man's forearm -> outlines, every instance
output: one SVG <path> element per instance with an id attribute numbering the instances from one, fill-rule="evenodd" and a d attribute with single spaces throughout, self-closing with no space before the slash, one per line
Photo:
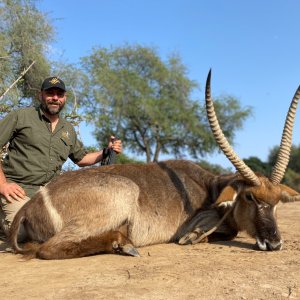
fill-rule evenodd
<path id="1" fill-rule="evenodd" d="M 97 163 L 101 161 L 103 157 L 103 150 L 99 151 L 86 154 L 86 155 L 82 158 L 83 159 L 76 164 L 80 167 L 89 166 Z"/>
<path id="2" fill-rule="evenodd" d="M 80 161 L 76 164 L 80 167 L 89 166 L 95 164 L 99 162 L 103 159 L 103 150 L 100 150 L 100 151 L 89 153 L 84 156 L 81 161 Z M 122 141 L 120 140 L 115 140 L 115 139 L 112 135 L 108 144 L 108 148 L 104 148 L 107 149 L 111 149 L 117 153 L 118 154 L 122 152 Z"/>

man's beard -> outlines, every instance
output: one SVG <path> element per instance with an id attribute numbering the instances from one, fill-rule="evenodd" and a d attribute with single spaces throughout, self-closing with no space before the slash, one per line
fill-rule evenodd
<path id="1" fill-rule="evenodd" d="M 42 109 L 44 112 L 49 114 L 50 115 L 58 115 L 63 108 L 64 106 L 64 104 L 55 102 L 56 103 L 47 103 L 47 104 L 43 102 L 41 104 Z M 51 106 L 51 104 L 55 104 L 56 105 L 55 107 Z"/>

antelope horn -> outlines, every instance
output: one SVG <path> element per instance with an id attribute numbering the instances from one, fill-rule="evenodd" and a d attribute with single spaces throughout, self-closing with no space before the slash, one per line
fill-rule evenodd
<path id="1" fill-rule="evenodd" d="M 295 93 L 288 111 L 281 140 L 281 142 L 277 160 L 271 174 L 270 179 L 271 182 L 276 185 L 280 183 L 285 173 L 289 160 L 292 143 L 292 134 L 295 118 L 296 111 L 298 103 L 300 96 L 300 85 Z"/>
<path id="2" fill-rule="evenodd" d="M 211 129 L 214 135 L 215 139 L 222 151 L 243 177 L 254 185 L 257 186 L 261 185 L 259 178 L 255 174 L 238 156 L 230 145 L 228 141 L 224 135 L 221 129 L 214 109 L 213 102 L 211 96 L 211 90 L 210 86 L 211 78 L 211 70 L 210 70 L 207 77 L 206 86 L 205 96 L 206 102 L 206 108 L 207 114 Z"/>

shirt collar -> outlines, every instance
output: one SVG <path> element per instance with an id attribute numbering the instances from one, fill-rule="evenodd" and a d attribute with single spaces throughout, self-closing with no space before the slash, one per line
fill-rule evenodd
<path id="1" fill-rule="evenodd" d="M 42 121 L 42 120 L 46 121 L 45 120 L 48 122 L 50 122 L 49 120 L 41 108 L 41 106 L 39 106 L 35 108 L 38 110 L 40 120 Z M 58 127 L 63 127 L 66 122 L 67 122 L 64 118 L 60 116 L 59 118 L 58 125 L 61 125 Z"/>

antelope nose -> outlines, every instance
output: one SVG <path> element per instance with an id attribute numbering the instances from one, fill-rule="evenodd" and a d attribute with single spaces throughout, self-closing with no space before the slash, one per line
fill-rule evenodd
<path id="1" fill-rule="evenodd" d="M 281 240 L 279 241 L 275 241 L 269 242 L 271 241 L 266 241 L 267 250 L 272 251 L 277 251 L 282 249 L 283 241 Z"/>

